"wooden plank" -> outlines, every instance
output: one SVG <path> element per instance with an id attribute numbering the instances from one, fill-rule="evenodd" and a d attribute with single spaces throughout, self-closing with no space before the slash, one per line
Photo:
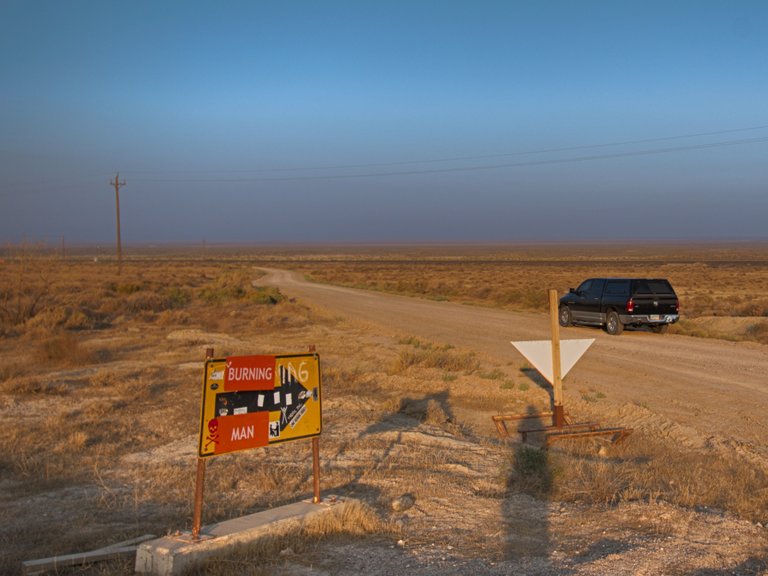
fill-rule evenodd
<path id="1" fill-rule="evenodd" d="M 503 420 L 494 418 L 495 425 L 500 437 L 509 437 L 509 432 L 507 428 L 506 424 Z"/>
<path id="2" fill-rule="evenodd" d="M 526 442 L 528 433 L 549 433 L 553 434 L 562 433 L 567 433 L 571 432 L 575 433 L 579 431 L 588 430 L 592 431 L 599 428 L 600 424 L 596 422 L 590 422 L 586 423 L 569 424 L 560 427 L 550 426 L 518 430 L 522 438 L 522 442 Z"/>
<path id="3" fill-rule="evenodd" d="M 36 560 L 31 560 L 22 562 L 22 574 L 25 576 L 30 576 L 44 573 L 66 567 L 81 566 L 86 564 L 115 559 L 132 555 L 135 555 L 138 545 L 119 548 L 115 548 L 104 551 L 95 551 L 71 554 Z"/>
<path id="4" fill-rule="evenodd" d="M 607 429 L 603 429 L 579 432 L 551 432 L 546 434 L 544 443 L 548 446 L 559 440 L 566 439 L 574 439 L 587 437 L 608 436 L 612 436 L 611 443 L 618 443 L 632 433 L 633 429 L 625 428 L 611 428 Z"/>
<path id="5" fill-rule="evenodd" d="M 541 420 L 553 417 L 554 413 L 549 411 L 533 414 L 508 415 L 504 414 L 491 416 L 500 437 L 505 438 L 510 436 L 509 430 L 506 424 L 507 421 L 517 421 L 535 419 Z M 566 425 L 571 425 L 571 421 L 570 416 L 566 413 L 564 413 L 564 420 Z"/>
<path id="6" fill-rule="evenodd" d="M 533 414 L 509 415 L 496 415 L 492 416 L 493 422 L 500 421 L 512 421 L 519 420 L 540 418 L 549 417 L 553 417 L 553 412 L 541 412 Z"/>
<path id="7" fill-rule="evenodd" d="M 155 535 L 145 535 L 88 552 L 76 553 L 40 559 L 24 561 L 22 563 L 22 575 L 27 576 L 42 574 L 62 568 L 78 566 L 134 555 L 140 543 L 156 538 Z"/>
<path id="8" fill-rule="evenodd" d="M 98 552 L 108 551 L 117 548 L 124 548 L 130 546 L 139 544 L 157 538 L 157 536 L 153 534 L 145 534 L 145 535 L 119 542 L 93 551 Z"/>

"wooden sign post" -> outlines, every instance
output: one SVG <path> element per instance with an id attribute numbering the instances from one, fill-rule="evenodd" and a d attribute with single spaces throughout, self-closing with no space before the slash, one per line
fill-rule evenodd
<path id="1" fill-rule="evenodd" d="M 560 428 L 565 424 L 561 370 L 561 360 L 558 309 L 559 303 L 558 292 L 554 289 L 549 289 L 549 301 L 552 341 L 553 395 L 553 426 Z"/>
<path id="2" fill-rule="evenodd" d="M 204 494 L 205 475 L 206 469 L 206 460 L 198 455 L 197 462 L 197 467 L 193 514 L 192 539 L 199 540 L 202 517 Z M 212 359 L 214 355 L 214 348 L 206 348 L 206 360 Z"/>

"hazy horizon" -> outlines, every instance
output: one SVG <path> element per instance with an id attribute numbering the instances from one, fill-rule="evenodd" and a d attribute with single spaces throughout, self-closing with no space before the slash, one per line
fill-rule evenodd
<path id="1" fill-rule="evenodd" d="M 115 190 L 109 183 L 119 171 L 122 240 L 124 245 L 484 244 L 626 242 L 762 242 L 768 239 L 768 113 L 768 4 L 756 1 L 619 4 L 610 2 L 391 2 L 384 4 L 344 2 L 188 2 L 12 1 L 0 5 L 0 74 L 4 84 L 0 126 L 0 242 L 101 245 L 115 243 Z"/>

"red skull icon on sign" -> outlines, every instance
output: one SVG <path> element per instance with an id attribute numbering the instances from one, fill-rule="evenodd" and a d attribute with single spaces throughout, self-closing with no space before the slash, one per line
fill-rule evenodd
<path id="1" fill-rule="evenodd" d="M 208 431 L 207 442 L 205 445 L 205 450 L 208 450 L 209 445 L 212 443 L 215 445 L 217 445 L 219 441 L 219 435 L 218 431 L 219 425 L 218 421 L 215 417 L 208 422 Z"/>

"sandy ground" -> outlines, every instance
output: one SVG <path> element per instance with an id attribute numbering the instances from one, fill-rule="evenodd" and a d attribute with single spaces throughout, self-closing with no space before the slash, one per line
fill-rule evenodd
<path id="1" fill-rule="evenodd" d="M 440 502 L 422 502 L 405 516 L 408 537 L 398 544 L 358 547 L 328 545 L 317 557 L 286 566 L 285 573 L 328 574 L 370 573 L 375 574 L 694 574 L 698 575 L 767 574 L 768 532 L 762 521 L 754 524 L 711 510 L 685 510 L 663 503 L 633 503 L 610 507 L 589 507 L 538 500 L 524 495 L 484 494 L 477 487 L 477 477 L 492 473 L 486 465 L 496 457 L 493 447 L 456 447 L 465 460 L 455 464 L 467 477 L 466 483 L 445 482 L 446 492 Z M 768 402 L 768 346 L 631 331 L 614 338 L 594 328 L 563 329 L 562 338 L 596 338 L 596 342 L 568 376 L 564 405 L 580 407 L 576 389 L 584 385 L 606 394 L 600 405 L 600 417 L 605 424 L 651 429 L 695 450 L 707 450 L 716 458 L 719 451 L 736 451 L 757 467 L 768 468 L 768 420 L 764 417 Z M 285 293 L 366 325 L 366 329 L 404 333 L 473 350 L 494 362 L 504 363 L 517 354 L 509 341 L 549 338 L 549 320 L 546 315 L 515 313 L 442 302 L 434 302 L 306 282 L 298 274 L 272 269 L 258 283 L 276 285 Z"/>

